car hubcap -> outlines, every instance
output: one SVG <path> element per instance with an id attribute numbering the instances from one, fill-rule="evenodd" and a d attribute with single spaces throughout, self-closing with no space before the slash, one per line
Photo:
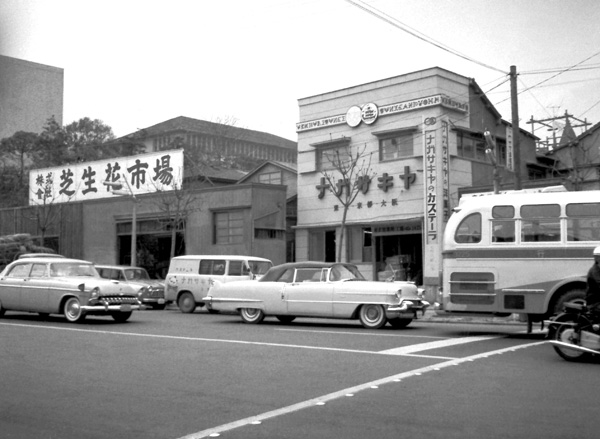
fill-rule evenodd
<path id="1" fill-rule="evenodd" d="M 75 317 L 79 314 L 80 310 L 80 306 L 78 302 L 76 301 L 70 301 L 68 305 L 68 313 L 70 317 Z"/>

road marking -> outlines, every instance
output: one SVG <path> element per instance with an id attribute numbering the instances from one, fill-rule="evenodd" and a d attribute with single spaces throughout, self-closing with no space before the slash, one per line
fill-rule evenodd
<path id="1" fill-rule="evenodd" d="M 277 331 L 300 332 L 331 334 L 351 335 L 356 336 L 366 336 L 389 337 L 423 338 L 442 339 L 449 339 L 449 337 L 434 336 L 416 335 L 408 335 L 400 333 L 391 334 L 387 333 L 382 333 L 377 331 L 361 332 L 339 331 L 315 330 L 293 329 L 282 329 L 276 328 Z"/>
<path id="2" fill-rule="evenodd" d="M 35 325 L 0 322 L 1 325 L 48 329 L 101 334 L 108 335 L 126 335 L 130 336 L 167 339 L 189 341 L 212 342 L 235 344 L 257 345 L 262 346 L 317 350 L 341 352 L 383 355 L 402 355 L 404 354 L 393 352 L 395 350 L 383 351 L 375 351 L 351 349 L 289 344 L 247 341 L 239 340 L 221 339 L 217 339 L 194 337 L 189 337 L 139 333 L 95 330 L 67 327 L 59 327 L 43 325 Z M 417 355 L 426 358 L 451 359 L 453 357 L 444 357 L 424 355 Z M 414 353 L 420 351 L 420 349 L 412 349 L 412 351 L 405 354 L 417 357 Z M 429 346 L 430 343 L 424 343 L 415 346 Z M 455 339 L 447 339 L 448 343 Z M 443 341 L 431 343 L 444 343 Z M 422 350 L 432 349 L 428 347 Z"/>
<path id="3" fill-rule="evenodd" d="M 541 341 L 487 352 L 459 359 L 455 359 L 391 376 L 335 392 L 285 407 L 268 412 L 197 432 L 178 439 L 200 439 L 208 437 L 218 437 L 221 433 L 251 424 L 257 424 L 271 418 L 288 414 L 310 407 L 317 405 L 323 405 L 330 401 L 351 395 L 355 395 L 357 392 L 378 387 L 393 382 L 398 382 L 409 377 L 421 375 L 428 372 L 440 370 L 447 367 L 456 366 L 462 363 L 469 362 L 495 355 L 499 355 L 508 352 L 513 352 L 517 350 L 545 344 L 548 341 Z"/>
<path id="4" fill-rule="evenodd" d="M 395 355 L 404 355 L 427 350 L 440 348 L 480 341 L 503 338 L 499 336 L 481 336 L 477 337 L 473 336 L 474 337 L 466 337 L 450 339 L 419 344 L 395 348 L 378 352 L 382 354 Z"/>

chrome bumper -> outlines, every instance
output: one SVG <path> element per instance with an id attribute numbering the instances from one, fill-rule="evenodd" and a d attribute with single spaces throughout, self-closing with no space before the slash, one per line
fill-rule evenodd
<path id="1" fill-rule="evenodd" d="M 388 318 L 405 317 L 407 318 L 412 317 L 417 318 L 417 312 L 421 310 L 422 315 L 424 315 L 426 309 L 430 306 L 429 302 L 422 300 L 416 303 L 410 300 L 403 300 L 397 305 L 388 306 L 386 310 L 386 315 Z"/>
<path id="2" fill-rule="evenodd" d="M 143 305 L 137 304 L 118 304 L 114 305 L 83 305 L 79 308 L 86 312 L 95 312 L 93 311 L 104 312 L 112 311 L 127 312 L 137 310 L 145 309 Z"/>

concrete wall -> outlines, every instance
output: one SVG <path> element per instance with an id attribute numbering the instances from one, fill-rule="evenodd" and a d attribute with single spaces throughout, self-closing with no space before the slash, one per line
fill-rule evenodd
<path id="1" fill-rule="evenodd" d="M 18 131 L 40 133 L 48 119 L 53 116 L 61 126 L 63 122 L 63 103 L 64 73 L 63 69 L 0 55 L 0 139 L 12 136 Z"/>

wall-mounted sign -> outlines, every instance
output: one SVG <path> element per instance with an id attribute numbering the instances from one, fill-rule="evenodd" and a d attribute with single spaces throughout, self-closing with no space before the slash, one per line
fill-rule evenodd
<path id="1" fill-rule="evenodd" d="M 171 190 L 182 187 L 183 169 L 183 150 L 161 151 L 147 154 L 109 159 L 91 162 L 68 164 L 64 166 L 34 170 L 30 171 L 29 178 L 30 195 L 29 200 L 30 205 L 48 204 L 90 200 L 115 196 L 111 190 L 115 187 L 106 185 L 103 182 L 123 184 L 123 191 L 131 191 L 134 195 L 167 190 Z"/>
<path id="2" fill-rule="evenodd" d="M 347 111 L 346 116 L 346 123 L 351 127 L 355 127 L 359 125 L 361 121 L 361 115 L 362 111 L 360 107 L 358 106 L 353 106 Z"/>
<path id="3" fill-rule="evenodd" d="M 373 103 L 365 104 L 362 108 L 358 106 L 354 106 L 349 109 L 346 114 L 339 115 L 303 122 L 297 123 L 297 132 L 302 132 L 346 123 L 351 127 L 357 127 L 361 121 L 367 124 L 371 124 L 375 122 L 378 117 L 390 115 L 427 108 L 434 106 L 441 106 L 456 111 L 465 113 L 469 111 L 468 103 L 457 101 L 443 94 L 430 96 L 401 102 L 378 107 Z M 435 124 L 435 118 L 432 119 L 433 124 Z"/>
<path id="4" fill-rule="evenodd" d="M 370 124 L 374 123 L 378 116 L 378 110 L 377 106 L 373 103 L 368 103 L 362 108 L 361 117 L 362 121 L 366 124 L 370 125 Z"/>

